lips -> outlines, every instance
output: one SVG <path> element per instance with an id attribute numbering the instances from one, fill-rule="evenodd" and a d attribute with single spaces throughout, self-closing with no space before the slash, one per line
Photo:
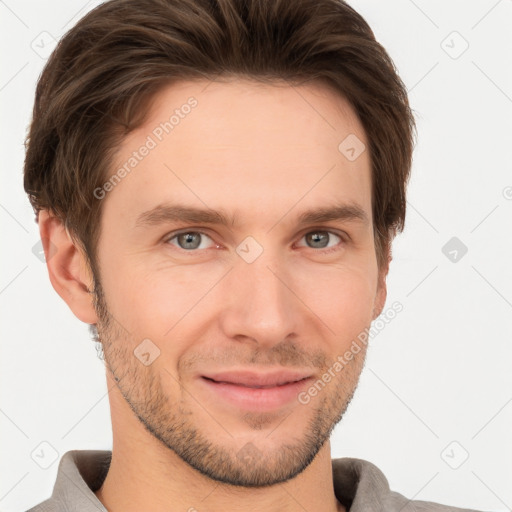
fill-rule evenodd
<path id="1" fill-rule="evenodd" d="M 201 376 L 204 378 L 219 383 L 232 384 L 244 387 L 264 389 L 282 386 L 293 382 L 297 382 L 312 377 L 311 373 L 302 371 L 298 371 L 278 370 L 280 371 L 269 372 L 233 371 L 210 374 Z"/>
<path id="2" fill-rule="evenodd" d="M 291 370 L 280 368 L 273 371 L 236 370 L 198 375 L 201 385 L 197 387 L 200 396 L 204 396 L 207 403 L 211 401 L 222 410 L 227 410 L 232 414 L 238 415 L 242 411 L 249 411 L 265 413 L 281 410 L 282 408 L 297 407 L 297 397 L 314 378 L 311 371 Z"/>

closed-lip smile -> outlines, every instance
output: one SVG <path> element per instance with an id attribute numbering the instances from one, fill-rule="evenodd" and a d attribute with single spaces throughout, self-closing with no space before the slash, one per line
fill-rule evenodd
<path id="1" fill-rule="evenodd" d="M 220 398 L 220 404 L 228 404 L 237 411 L 246 410 L 265 412 L 275 411 L 294 403 L 298 404 L 298 395 L 313 378 L 312 371 L 281 369 L 266 372 L 258 371 L 236 370 L 221 372 L 212 372 L 205 375 L 201 375 L 199 380 L 202 384 L 202 388 L 210 400 L 213 393 L 214 398 L 213 404 L 217 404 Z"/>
<path id="2" fill-rule="evenodd" d="M 278 371 L 266 372 L 242 371 L 229 371 L 213 373 L 206 375 L 202 377 L 218 383 L 225 383 L 254 388 L 270 388 L 287 384 L 303 380 L 312 376 L 311 372 L 284 370 L 276 370 Z"/>

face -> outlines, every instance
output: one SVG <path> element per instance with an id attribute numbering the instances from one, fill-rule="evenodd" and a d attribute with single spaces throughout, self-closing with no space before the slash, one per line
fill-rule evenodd
<path id="1" fill-rule="evenodd" d="M 344 413 L 354 392 L 365 359 L 365 346 L 340 368 L 335 364 L 383 308 L 386 287 L 377 266 L 372 225 L 370 158 L 367 150 L 350 160 L 338 147 L 349 134 L 368 146 L 363 129 L 347 101 L 323 85 L 263 85 L 248 81 L 177 83 L 158 94 L 144 125 L 131 133 L 120 146 L 112 172 L 120 177 L 98 192 L 103 208 L 98 255 L 100 290 L 97 306 L 99 336 L 104 346 L 105 361 L 123 397 L 148 431 L 185 462 L 210 478 L 235 485 L 267 486 L 293 478 L 311 463 Z"/>

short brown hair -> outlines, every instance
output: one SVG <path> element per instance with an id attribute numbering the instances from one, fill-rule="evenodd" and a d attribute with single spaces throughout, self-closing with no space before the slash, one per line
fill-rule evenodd
<path id="1" fill-rule="evenodd" d="M 391 242 L 396 233 L 403 230 L 406 206 L 406 186 L 411 168 L 415 123 L 408 102 L 406 89 L 386 51 L 376 40 L 366 21 L 343 0 L 111 0 L 92 10 L 63 37 L 47 63 L 38 81 L 32 120 L 26 142 L 24 186 L 36 214 L 44 208 L 61 219 L 84 250 L 95 275 L 102 201 L 95 199 L 93 191 L 105 182 L 117 147 L 124 137 L 143 122 L 146 104 L 164 86 L 177 81 L 231 76 L 249 78 L 269 83 L 285 80 L 293 84 L 312 80 L 327 82 L 351 103 L 367 134 L 372 167 L 372 210 L 378 266 L 387 265 Z"/>

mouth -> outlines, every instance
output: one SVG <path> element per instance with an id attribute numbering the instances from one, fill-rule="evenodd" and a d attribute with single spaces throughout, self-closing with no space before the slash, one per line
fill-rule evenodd
<path id="1" fill-rule="evenodd" d="M 231 384 L 246 387 L 262 389 L 277 387 L 300 381 L 312 377 L 312 373 L 309 371 L 279 369 L 269 372 L 259 372 L 244 370 L 235 370 L 206 374 L 201 377 L 218 383 Z"/>
<path id="2" fill-rule="evenodd" d="M 280 382 L 275 384 L 261 385 L 251 385 L 238 382 L 220 381 L 212 379 L 207 377 L 202 377 L 205 379 L 218 384 L 228 384 L 255 389 L 269 389 L 277 387 L 281 387 L 308 379 L 310 377 L 305 377 L 297 380 Z"/>
<path id="3" fill-rule="evenodd" d="M 276 373 L 267 375 L 259 374 L 238 373 L 234 375 L 201 376 L 200 380 L 204 392 L 208 393 L 210 401 L 214 404 L 223 403 L 236 407 L 236 411 L 247 410 L 265 412 L 274 411 L 294 403 L 298 404 L 297 396 L 313 379 L 312 375 L 285 375 Z"/>

